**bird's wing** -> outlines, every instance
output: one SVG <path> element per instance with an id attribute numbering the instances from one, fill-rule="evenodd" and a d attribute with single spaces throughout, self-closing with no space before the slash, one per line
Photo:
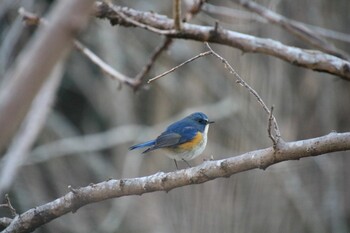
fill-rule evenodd
<path id="1" fill-rule="evenodd" d="M 196 129 L 190 126 L 186 126 L 188 127 L 181 127 L 170 130 L 172 131 L 167 131 L 163 133 L 156 139 L 155 148 L 159 148 L 175 146 L 189 141 L 193 139 L 196 135 L 197 133 Z"/>
<path id="2" fill-rule="evenodd" d="M 163 132 L 156 140 L 155 148 L 161 148 L 166 147 L 173 146 L 179 143 L 180 139 L 181 139 L 181 135 L 177 133 L 171 132 Z"/>

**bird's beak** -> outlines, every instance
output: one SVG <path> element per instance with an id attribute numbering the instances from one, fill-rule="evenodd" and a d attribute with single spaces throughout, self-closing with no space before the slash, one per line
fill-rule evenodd
<path id="1" fill-rule="evenodd" d="M 207 125 L 208 124 L 216 123 L 213 121 L 208 121 Z"/>

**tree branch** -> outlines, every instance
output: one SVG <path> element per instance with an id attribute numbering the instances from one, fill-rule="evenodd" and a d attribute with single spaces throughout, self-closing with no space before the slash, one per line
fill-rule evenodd
<path id="1" fill-rule="evenodd" d="M 295 35 L 304 41 L 314 46 L 318 49 L 325 52 L 343 59 L 349 60 L 349 55 L 342 51 L 338 49 L 332 44 L 321 37 L 320 37 L 316 31 L 310 29 L 304 25 L 298 22 L 291 20 L 268 9 L 254 2 L 245 0 L 234 0 L 238 3 L 247 9 L 259 15 L 264 18 L 269 22 L 280 26 L 289 32 Z"/>
<path id="2" fill-rule="evenodd" d="M 84 27 L 88 20 L 88 16 L 91 10 L 92 0 L 87 1 L 83 0 L 75 1 L 60 1 L 54 6 L 49 19 L 52 24 L 46 27 L 40 28 L 32 39 L 31 43 L 29 43 L 25 52 L 21 53 L 16 63 L 6 75 L 5 80 L 9 80 L 0 91 L 0 151 L 2 151 L 5 147 L 22 121 L 31 105 L 31 103 L 56 63 L 66 55 L 73 42 L 74 36 Z"/>
<path id="3" fill-rule="evenodd" d="M 144 177 L 117 180 L 113 179 L 99 183 L 80 188 L 70 188 L 71 192 L 51 202 L 38 207 L 33 208 L 14 218 L 11 223 L 3 232 L 27 232 L 32 231 L 44 224 L 69 212 L 74 212 L 81 207 L 91 203 L 102 201 L 111 198 L 133 195 L 140 195 L 147 193 L 158 191 L 169 191 L 176 188 L 188 185 L 203 183 L 217 178 L 230 176 L 237 173 L 257 168 L 264 169 L 274 164 L 289 160 L 296 160 L 302 158 L 324 154 L 332 152 L 350 150 L 350 132 L 346 133 L 331 133 L 325 136 L 306 140 L 285 143 L 281 143 L 277 150 L 272 147 L 264 149 L 253 151 L 237 156 L 226 159 L 214 161 L 206 161 L 202 164 L 196 167 L 167 173 L 159 172 L 153 175 Z"/>
<path id="4" fill-rule="evenodd" d="M 263 110 L 267 113 L 273 122 L 274 123 L 274 127 L 276 138 L 271 137 L 271 131 L 268 131 L 269 136 L 272 140 L 275 149 L 281 138 L 282 140 L 281 135 L 276 118 L 270 110 L 256 91 L 247 83 L 244 80 L 234 69 L 226 59 L 225 59 L 213 50 L 207 42 L 206 41 L 206 45 L 215 57 L 217 57 L 225 66 L 229 71 L 231 73 L 235 76 L 236 80 L 237 83 L 246 88 L 249 92 L 251 94 L 257 99 L 258 103 L 262 106 Z"/>
<path id="5" fill-rule="evenodd" d="M 173 0 L 173 14 L 175 30 L 180 31 L 181 29 L 181 0 Z"/>
<path id="6" fill-rule="evenodd" d="M 169 70 L 166 71 L 161 74 L 154 77 L 148 80 L 147 83 L 150 83 L 158 79 L 163 77 L 168 74 L 183 66 L 184 65 L 197 59 L 204 56 L 211 55 L 212 53 L 211 51 L 207 51 L 202 53 L 201 53 L 189 59 L 174 67 Z"/>
<path id="7" fill-rule="evenodd" d="M 201 26 L 187 23 L 183 23 L 180 32 L 172 30 L 174 27 L 173 20 L 165 16 L 150 12 L 144 12 L 118 6 L 114 6 L 112 11 L 106 4 L 96 1 L 94 13 L 96 17 L 109 19 L 112 25 L 116 24 L 124 26 L 134 26 L 143 28 L 159 34 L 174 38 L 189 39 L 199 41 L 216 43 L 237 48 L 245 52 L 249 52 L 260 53 L 273 56 L 295 65 L 318 71 L 332 74 L 346 80 L 350 81 L 350 63 L 338 57 L 314 50 L 307 50 L 295 47 L 285 45 L 280 42 L 270 39 L 261 38 L 220 28 L 220 27 Z M 120 14 L 125 15 L 129 20 L 120 17 Z"/>
<path id="8" fill-rule="evenodd" d="M 103 74 L 112 79 L 126 84 L 136 89 L 139 85 L 139 81 L 133 79 L 124 75 L 116 70 L 111 66 L 105 62 L 93 52 L 77 39 L 74 39 L 73 42 L 75 48 L 79 51 L 85 56 L 100 69 Z M 23 8 L 20 8 L 18 11 L 27 25 L 39 26 L 41 24 L 48 25 L 49 23 L 48 21 L 32 13 L 27 11 Z"/>
<path id="9" fill-rule="evenodd" d="M 5 217 L 1 217 L 0 220 L 0 230 L 3 230 L 4 229 L 11 224 L 12 220 L 11 218 Z"/>
<path id="10" fill-rule="evenodd" d="M 29 152 L 36 140 L 43 127 L 50 112 L 63 74 L 63 65 L 62 62 L 56 65 L 50 77 L 46 80 L 44 84 L 33 101 L 30 109 L 17 134 L 13 140 L 3 158 L 5 164 L 0 164 L 0 197 L 8 190 L 17 176 L 18 172 L 29 156 Z"/>
<path id="11" fill-rule="evenodd" d="M 138 73 L 134 79 L 136 84 L 137 82 L 138 84 L 139 85 L 135 85 L 134 90 L 137 90 L 140 86 L 142 83 L 142 81 L 146 76 L 148 74 L 157 58 L 160 56 L 163 51 L 167 50 L 172 43 L 173 42 L 171 38 L 167 37 L 166 37 L 162 43 L 157 47 L 149 59 L 148 63 L 144 66 L 142 70 Z"/>
<path id="12" fill-rule="evenodd" d="M 232 9 L 227 7 L 209 4 L 210 3 L 205 3 L 202 8 L 203 12 L 207 13 L 210 15 L 215 15 L 224 16 L 225 18 L 229 18 L 229 22 L 232 22 L 232 20 L 239 20 L 252 21 L 260 23 L 265 23 L 263 24 L 269 23 L 268 20 L 262 17 L 251 12 L 241 11 L 243 10 Z M 317 34 L 326 38 L 332 39 L 348 43 L 350 43 L 350 34 L 345 33 L 325 28 L 313 25 L 290 19 L 287 20 L 300 25 L 303 27 L 306 27 L 317 33 Z"/>

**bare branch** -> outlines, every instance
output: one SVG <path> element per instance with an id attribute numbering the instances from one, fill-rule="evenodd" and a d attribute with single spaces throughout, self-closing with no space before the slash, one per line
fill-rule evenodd
<path id="1" fill-rule="evenodd" d="M 84 55 L 93 63 L 99 67 L 102 73 L 115 80 L 127 84 L 132 87 L 136 87 L 138 86 L 138 82 L 128 77 L 114 69 L 114 68 L 105 62 L 88 48 L 84 45 L 78 40 L 75 39 L 73 42 L 76 49 L 82 53 Z M 24 8 L 20 8 L 19 13 L 23 18 L 27 25 L 33 25 L 37 26 L 40 24 L 48 25 L 48 21 L 42 18 L 41 18 L 34 14 L 25 10 Z"/>
<path id="2" fill-rule="evenodd" d="M 0 230 L 3 230 L 4 229 L 11 224 L 12 220 L 11 218 L 5 217 L 1 217 L 0 220 Z"/>
<path id="3" fill-rule="evenodd" d="M 175 30 L 180 31 L 181 29 L 181 0 L 173 0 L 173 12 L 174 24 Z"/>
<path id="4" fill-rule="evenodd" d="M 320 37 L 317 32 L 312 30 L 304 25 L 297 22 L 291 20 L 268 9 L 254 2 L 245 0 L 238 0 L 234 1 L 237 2 L 244 7 L 249 10 L 257 14 L 266 19 L 271 23 L 278 25 L 285 29 L 289 32 L 297 36 L 308 43 L 325 52 L 344 59 L 349 60 L 349 55 L 342 51 L 341 51 L 329 42 Z"/>
<path id="5" fill-rule="evenodd" d="M 8 149 L 4 157 L 4 163 L 0 170 L 0 197 L 8 190 L 17 176 L 18 171 L 25 162 L 33 145 L 42 129 L 51 110 L 62 76 L 63 67 L 62 62 L 57 64 L 49 78 L 42 87 L 35 98 L 28 113 L 19 130 Z"/>
<path id="6" fill-rule="evenodd" d="M 206 2 L 201 9 L 208 14 L 219 15 L 230 18 L 236 20 L 236 19 L 249 21 L 253 21 L 261 23 L 268 23 L 268 21 L 260 16 L 255 14 L 251 12 L 244 11 L 221 6 L 213 5 Z M 350 36 L 349 34 L 317 26 L 290 19 L 287 20 L 294 23 L 299 24 L 303 27 L 306 27 L 317 33 L 317 34 L 326 38 L 337 40 L 348 43 L 350 43 Z"/>
<path id="7" fill-rule="evenodd" d="M 165 35 L 170 35 L 176 33 L 176 31 L 178 30 L 169 28 L 168 30 L 159 29 L 150 25 L 144 23 L 136 20 L 123 12 L 123 10 L 119 7 L 116 6 L 109 2 L 105 2 L 109 8 L 113 12 L 118 16 L 118 21 L 116 22 L 113 21 L 113 23 L 118 23 L 118 24 L 122 23 L 126 23 L 129 27 L 131 25 L 139 27 L 150 31 L 158 34 Z M 101 2 L 97 3 L 98 4 Z"/>
<path id="8" fill-rule="evenodd" d="M 0 130 L 1 134 L 0 141 L 0 151 L 2 151 L 5 147 L 22 121 L 31 105 L 32 101 L 48 76 L 55 64 L 66 55 L 73 42 L 73 38 L 76 33 L 80 32 L 87 22 L 93 0 L 78 0 L 74 1 L 59 1 L 53 9 L 50 15 L 50 26 L 40 28 L 36 33 L 31 42 L 28 46 L 25 52 L 21 53 L 15 64 L 12 68 L 6 75 L 5 80 L 9 80 L 5 84 L 0 92 Z"/>
<path id="9" fill-rule="evenodd" d="M 203 183 L 217 178 L 230 176 L 237 173 L 257 168 L 261 169 L 265 169 L 271 165 L 284 161 L 297 159 L 324 154 L 332 152 L 350 150 L 350 132 L 346 133 L 331 133 L 325 136 L 306 140 L 284 143 L 279 148 L 277 153 L 273 147 L 249 152 L 244 154 L 226 159 L 214 161 L 206 161 L 199 166 L 182 170 L 167 173 L 159 172 L 153 175 L 144 177 L 116 180 L 114 179 L 80 188 L 73 188 L 74 192 L 70 192 L 63 196 L 51 202 L 29 210 L 20 215 L 16 216 L 3 232 L 27 232 L 32 231 L 44 224 L 71 211 L 75 211 L 81 207 L 91 203 L 97 202 L 112 198 L 133 195 L 140 195 L 147 193 L 158 191 L 168 191 L 183 186 Z"/>
<path id="10" fill-rule="evenodd" d="M 140 85 L 135 85 L 135 88 L 137 88 L 142 84 L 142 80 L 144 79 L 151 69 L 153 65 L 156 60 L 164 50 L 167 50 L 168 48 L 172 43 L 172 39 L 168 37 L 166 37 L 163 42 L 162 44 L 157 47 L 147 63 L 140 72 L 135 78 L 134 81 Z"/>
<path id="11" fill-rule="evenodd" d="M 212 52 L 210 51 L 206 51 L 208 52 L 204 52 L 197 55 L 176 66 L 165 72 L 161 74 L 156 76 L 156 77 L 149 79 L 147 83 L 150 83 L 172 72 L 186 64 L 201 57 L 206 56 L 212 54 Z"/>
<path id="12" fill-rule="evenodd" d="M 145 131 L 146 127 L 134 125 L 130 125 L 126 126 L 121 126 L 116 128 L 110 129 L 105 132 L 88 135 L 72 137 L 64 138 L 60 140 L 39 146 L 34 149 L 31 154 L 30 159 L 26 164 L 31 164 L 43 161 L 67 154 L 71 154 L 88 153 L 93 151 L 97 151 L 112 147 L 126 142 L 133 141 L 141 131 Z"/>
<path id="13" fill-rule="evenodd" d="M 83 54 L 92 62 L 99 67 L 102 72 L 103 73 L 109 77 L 117 81 L 120 81 L 131 86 L 135 86 L 135 80 L 132 79 L 119 72 L 113 68 L 113 67 L 106 63 L 99 57 L 88 48 L 82 44 L 82 43 L 75 39 L 74 44 L 76 49 L 77 49 Z"/>
<path id="14" fill-rule="evenodd" d="M 17 214 L 17 213 L 15 209 L 12 205 L 8 194 L 5 195 L 6 203 L 4 204 L 0 204 L 0 208 L 2 207 L 4 208 L 8 208 L 11 212 L 11 214 L 14 218 Z"/>
<path id="15" fill-rule="evenodd" d="M 153 54 L 150 58 L 148 63 L 144 66 L 140 73 L 136 76 L 134 81 L 135 81 L 134 89 L 136 90 L 140 87 L 142 83 L 142 79 L 145 78 L 148 73 L 156 60 L 164 50 L 167 50 L 172 43 L 173 41 L 170 37 L 166 37 L 161 45 L 156 48 Z M 193 1 L 193 3 L 191 7 L 186 14 L 184 21 L 188 21 L 192 19 L 193 17 L 199 13 L 204 2 L 204 0 L 196 0 L 198 1 Z M 180 30 L 181 28 L 181 0 L 174 0 L 174 1 L 179 9 L 177 13 L 176 14 L 178 18 L 174 18 L 175 20 L 175 24 L 178 20 L 179 22 L 180 27 L 175 26 L 175 29 Z"/>
<path id="16" fill-rule="evenodd" d="M 261 53 L 277 57 L 290 63 L 296 65 L 317 71 L 329 73 L 349 81 L 350 79 L 350 63 L 335 56 L 314 50 L 307 50 L 295 47 L 285 45 L 275 40 L 260 38 L 224 29 L 218 27 L 202 26 L 186 23 L 182 25 L 181 32 L 171 31 L 173 27 L 173 20 L 163 15 L 149 12 L 143 12 L 118 6 L 113 6 L 113 11 L 105 4 L 96 1 L 95 8 L 95 16 L 101 18 L 106 18 L 110 20 L 112 24 L 118 24 L 124 26 L 137 26 L 122 19 L 115 11 L 121 12 L 129 18 L 142 24 L 142 28 L 149 30 L 146 26 L 161 30 L 161 32 L 152 31 L 159 34 L 165 34 L 170 37 L 175 38 L 189 39 L 199 41 L 217 43 L 223 45 L 227 45 L 241 50 L 247 52 Z"/>
<path id="17" fill-rule="evenodd" d="M 235 76 L 237 80 L 236 82 L 248 89 L 249 92 L 256 98 L 258 102 L 263 108 L 266 113 L 270 116 L 271 116 L 274 123 L 276 136 L 277 138 L 277 142 L 280 140 L 281 136 L 277 122 L 276 118 L 274 117 L 272 113 L 264 102 L 256 91 L 245 82 L 240 76 L 233 68 L 229 63 L 229 62 L 214 51 L 206 41 L 206 45 L 212 53 L 215 56 L 223 62 L 225 66 L 229 71 L 231 73 Z M 274 140 L 271 141 L 275 142 Z"/>
<path id="18" fill-rule="evenodd" d="M 267 129 L 269 138 L 272 140 L 274 148 L 276 149 L 277 148 L 277 144 L 278 142 L 274 136 L 273 136 L 272 132 L 271 128 L 272 130 L 272 123 L 274 122 L 274 118 L 273 114 L 274 106 L 271 106 L 270 112 L 268 120 L 268 127 Z M 279 131 L 277 130 L 279 129 L 275 127 L 275 132 Z"/>

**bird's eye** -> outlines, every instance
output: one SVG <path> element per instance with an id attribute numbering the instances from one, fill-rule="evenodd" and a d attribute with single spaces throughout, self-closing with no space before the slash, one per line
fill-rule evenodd
<path id="1" fill-rule="evenodd" d="M 206 124 L 208 122 L 204 119 L 198 119 L 198 122 L 202 124 Z"/>

